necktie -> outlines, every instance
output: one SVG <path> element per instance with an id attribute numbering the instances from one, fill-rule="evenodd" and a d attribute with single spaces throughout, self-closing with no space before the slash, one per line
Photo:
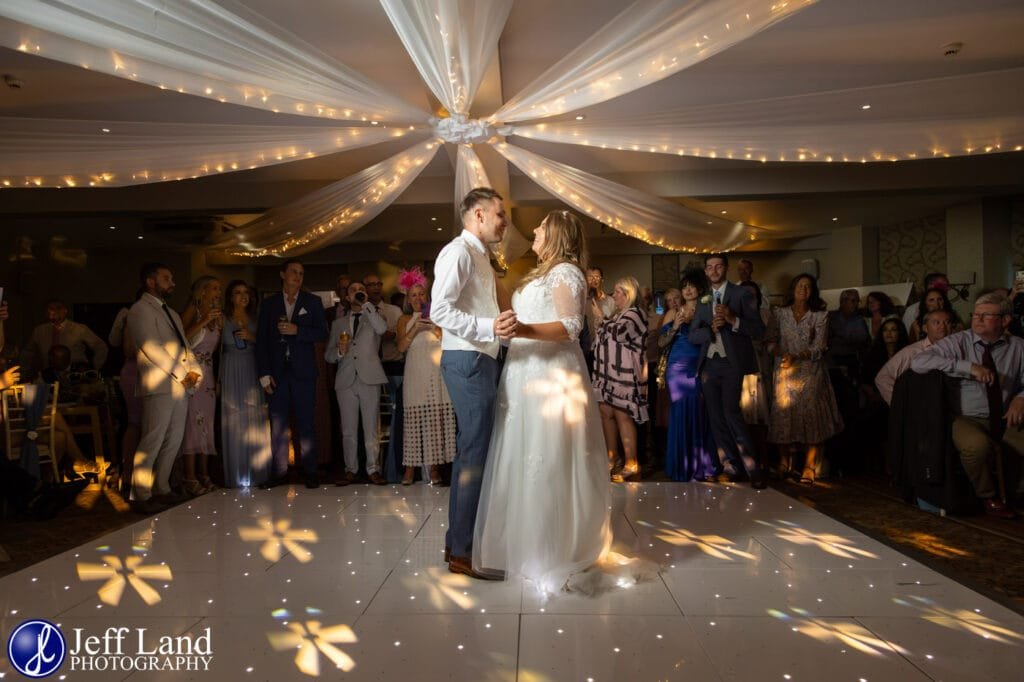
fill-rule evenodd
<path id="1" fill-rule="evenodd" d="M 187 344 L 172 315 L 167 305 L 162 303 L 162 308 L 168 319 L 183 349 L 187 347 Z"/>
<path id="2" fill-rule="evenodd" d="M 360 321 L 360 313 L 354 313 L 353 322 L 353 338 L 354 338 L 358 330 L 359 325 Z"/>
<path id="3" fill-rule="evenodd" d="M 1003 433 L 1003 401 L 998 374 L 994 361 L 992 350 L 997 344 L 982 343 L 983 351 L 981 365 L 992 371 L 995 377 L 992 383 L 986 386 L 986 392 L 988 405 L 990 433 L 995 440 L 1001 440 Z"/>
<path id="4" fill-rule="evenodd" d="M 720 290 L 718 290 L 714 292 L 714 304 L 716 305 L 720 305 L 722 301 L 722 295 Z"/>

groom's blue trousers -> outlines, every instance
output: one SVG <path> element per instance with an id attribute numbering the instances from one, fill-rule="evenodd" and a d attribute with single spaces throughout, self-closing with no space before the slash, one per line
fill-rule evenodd
<path id="1" fill-rule="evenodd" d="M 493 428 L 499 368 L 497 360 L 483 353 L 472 351 L 444 350 L 441 359 L 441 372 L 455 411 L 457 432 L 457 451 L 453 462 L 449 504 L 449 525 L 446 535 L 446 544 L 453 556 L 472 559 L 472 543 L 483 474 Z"/>

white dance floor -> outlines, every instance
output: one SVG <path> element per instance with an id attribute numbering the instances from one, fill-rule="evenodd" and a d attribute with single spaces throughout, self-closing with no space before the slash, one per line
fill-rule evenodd
<path id="1" fill-rule="evenodd" d="M 92 666 L 151 666 L 137 655 L 137 628 L 145 628 L 143 651 L 162 636 L 211 634 L 209 671 L 72 670 L 71 651 L 53 680 L 289 680 L 293 679 L 412 680 L 628 681 L 651 680 L 892 680 L 1020 680 L 1024 649 L 1024 618 L 895 551 L 775 491 L 706 484 L 645 483 L 614 486 L 613 517 L 617 551 L 662 562 L 660 578 L 594 598 L 565 595 L 540 603 L 529 584 L 481 582 L 448 573 L 442 561 L 448 491 L 424 486 L 280 488 L 267 492 L 216 491 L 0 580 L 3 640 L 20 622 L 38 617 L 57 624 L 72 650 L 76 637 L 101 636 L 111 628 L 128 627 L 121 662 L 115 654 L 90 658 Z M 23 679 L 7 659 L 5 646 L 0 678 Z"/>

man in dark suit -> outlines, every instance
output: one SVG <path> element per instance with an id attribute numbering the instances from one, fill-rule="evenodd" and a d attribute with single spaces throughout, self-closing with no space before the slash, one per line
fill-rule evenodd
<path id="1" fill-rule="evenodd" d="M 281 266 L 282 292 L 266 298 L 261 307 L 258 326 L 256 350 L 260 382 L 268 396 L 272 443 L 272 475 L 262 487 L 270 488 L 287 482 L 289 434 L 289 417 L 293 414 L 299 437 L 302 467 L 307 488 L 319 487 L 314 421 L 317 369 L 314 344 L 325 341 L 327 334 L 323 305 L 319 297 L 301 290 L 304 277 L 304 267 L 298 260 L 287 260 Z"/>
<path id="2" fill-rule="evenodd" d="M 754 458 L 755 448 L 742 414 L 740 405 L 743 376 L 758 371 L 752 340 L 761 338 L 765 330 L 754 296 L 743 287 L 729 283 L 727 279 L 728 259 L 725 254 L 710 254 L 705 257 L 705 272 L 712 288 L 698 305 L 689 336 L 690 343 L 701 348 L 699 370 L 705 399 L 723 473 L 730 480 L 735 480 L 740 473 L 740 466 L 744 467 L 755 489 L 765 488 L 763 476 Z"/>

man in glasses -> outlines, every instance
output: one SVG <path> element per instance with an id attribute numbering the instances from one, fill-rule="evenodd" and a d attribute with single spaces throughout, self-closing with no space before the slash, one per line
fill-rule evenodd
<path id="1" fill-rule="evenodd" d="M 1010 335 L 1008 330 L 1012 317 L 1011 302 L 1002 294 L 985 294 L 976 299 L 969 329 L 947 336 L 913 358 L 911 368 L 921 374 L 937 369 L 960 380 L 959 410 L 952 425 L 952 438 L 976 495 L 983 500 L 987 515 L 1005 519 L 1015 518 L 1014 511 L 1000 498 L 994 482 L 991 463 L 996 455 L 996 444 L 1000 444 L 1004 452 L 1018 459 L 1024 454 L 1024 357 L 1024 340 Z M 1009 497 L 1020 493 L 1019 477 L 1004 483 Z"/>

